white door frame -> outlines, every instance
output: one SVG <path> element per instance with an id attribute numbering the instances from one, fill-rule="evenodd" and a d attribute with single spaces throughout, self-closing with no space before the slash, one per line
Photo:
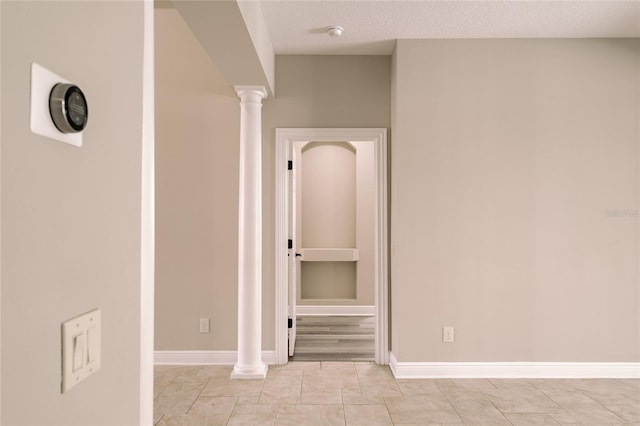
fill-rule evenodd
<path id="1" fill-rule="evenodd" d="M 286 364 L 288 360 L 287 336 L 288 310 L 288 251 L 287 247 L 288 231 L 288 192 L 287 165 L 292 142 L 333 142 L 342 141 L 346 142 L 367 141 L 374 143 L 375 182 L 375 209 L 374 218 L 375 230 L 374 241 L 375 245 L 374 256 L 375 276 L 375 362 L 384 365 L 389 364 L 389 328 L 388 319 L 389 297 L 388 272 L 388 197 L 387 164 L 387 132 L 385 128 L 277 128 L 276 133 L 275 198 L 275 353 L 277 364 Z"/>
<path id="2" fill-rule="evenodd" d="M 140 282 L 140 359 L 139 420 L 141 425 L 152 424 L 153 420 L 154 376 L 154 348 L 155 258 L 155 101 L 155 64 L 154 59 L 155 25 L 154 2 L 150 0 L 144 0 L 143 43 L 142 131 L 141 187 Z"/>

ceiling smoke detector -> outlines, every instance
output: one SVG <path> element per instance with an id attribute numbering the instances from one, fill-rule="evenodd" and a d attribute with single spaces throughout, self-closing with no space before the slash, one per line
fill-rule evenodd
<path id="1" fill-rule="evenodd" d="M 333 26 L 332 26 L 327 29 L 327 33 L 332 37 L 340 37 L 342 34 L 344 30 L 343 27 L 335 25 Z"/>

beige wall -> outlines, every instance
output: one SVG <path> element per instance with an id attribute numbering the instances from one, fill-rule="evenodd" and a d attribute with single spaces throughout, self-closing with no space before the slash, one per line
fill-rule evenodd
<path id="1" fill-rule="evenodd" d="M 298 176 L 297 195 L 298 207 L 298 239 L 301 240 L 300 248 L 356 248 L 356 155 L 355 148 L 345 142 L 334 142 L 332 143 L 309 143 L 304 146 L 296 159 L 300 166 Z"/>
<path id="2" fill-rule="evenodd" d="M 268 85 L 267 90 L 272 93 L 275 89 L 275 56 L 272 44 L 262 10 L 262 4 L 258 1 L 238 1 L 236 4 L 242 16 L 246 30 L 249 34 L 251 39 L 253 49 L 255 49 L 255 54 L 258 58 L 266 81 Z M 261 84 L 258 81 L 254 84 Z M 224 47 L 228 48 L 228 45 Z"/>
<path id="3" fill-rule="evenodd" d="M 143 13 L 143 2 L 3 2 L 0 6 L 2 10 L 2 131 L 1 135 L 2 251 L 2 424 L 92 425 L 138 424 L 140 416 L 140 282 Z M 79 84 L 88 97 L 90 115 L 82 149 L 30 133 L 29 124 L 30 65 L 34 61 Z M 61 371 L 60 325 L 63 321 L 95 308 L 102 310 L 102 356 L 101 369 L 64 395 L 60 393 Z M 60 25 L 70 19 L 74 25 Z"/>
<path id="4" fill-rule="evenodd" d="M 286 55 L 276 57 L 276 77 L 277 97 L 264 100 L 262 112 L 263 126 L 263 334 L 263 350 L 274 350 L 274 295 L 275 291 L 273 250 L 275 243 L 274 235 L 275 141 L 275 128 L 282 127 L 362 127 L 390 128 L 390 102 L 391 58 L 387 56 L 324 56 Z"/>
<path id="5" fill-rule="evenodd" d="M 398 41 L 393 69 L 392 220 L 391 226 L 392 350 L 399 361 L 639 361 L 638 185 L 640 42 L 636 40 L 541 40 L 411 41 Z M 455 344 L 441 344 L 441 326 L 455 326 Z"/>
<path id="6" fill-rule="evenodd" d="M 190 31 L 177 11 L 173 9 L 156 9 L 156 302 L 155 346 L 157 350 L 235 350 L 237 346 L 237 239 L 239 128 L 239 105 L 237 97 Z M 199 318 L 211 318 L 210 333 L 199 333 Z"/>
<path id="7" fill-rule="evenodd" d="M 172 9 L 156 9 L 156 334 L 156 350 L 237 350 L 237 242 L 239 107 L 237 98 L 199 46 L 185 25 Z M 390 127 L 390 56 L 347 57 L 343 56 L 277 56 L 276 63 L 277 97 L 264 100 L 263 110 L 263 350 L 274 350 L 274 248 L 275 128 L 280 127 Z M 198 333 L 198 318 L 211 317 L 211 334 Z"/>

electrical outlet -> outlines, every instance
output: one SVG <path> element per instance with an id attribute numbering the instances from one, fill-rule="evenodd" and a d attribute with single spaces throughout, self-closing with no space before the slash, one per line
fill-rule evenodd
<path id="1" fill-rule="evenodd" d="M 208 333 L 210 330 L 210 320 L 207 318 L 203 318 L 201 319 L 200 320 L 200 333 Z"/>
<path id="2" fill-rule="evenodd" d="M 454 327 L 443 327 L 443 336 L 442 341 L 445 343 L 453 343 L 454 341 Z"/>

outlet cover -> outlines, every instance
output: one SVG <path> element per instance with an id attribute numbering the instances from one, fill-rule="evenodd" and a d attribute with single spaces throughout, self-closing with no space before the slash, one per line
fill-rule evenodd
<path id="1" fill-rule="evenodd" d="M 208 333 L 210 330 L 210 322 L 208 318 L 202 318 L 204 319 L 200 319 L 200 333 Z"/>
<path id="2" fill-rule="evenodd" d="M 446 343 L 453 343 L 454 341 L 454 327 L 443 327 L 443 342 Z"/>

